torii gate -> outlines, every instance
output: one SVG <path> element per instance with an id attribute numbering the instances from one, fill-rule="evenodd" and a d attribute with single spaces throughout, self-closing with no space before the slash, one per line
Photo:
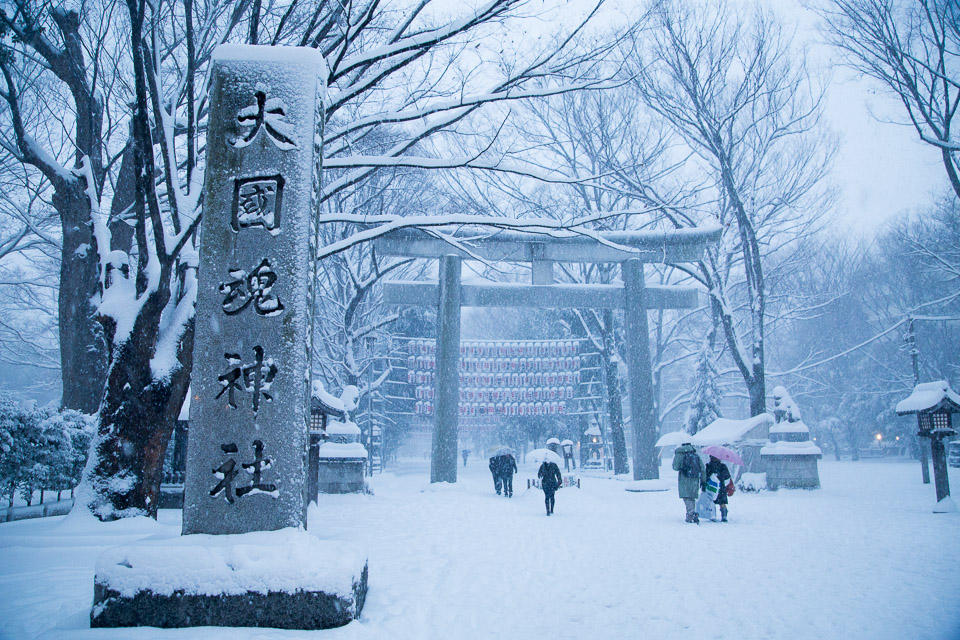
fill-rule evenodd
<path id="1" fill-rule="evenodd" d="M 375 248 L 381 255 L 440 259 L 439 283 L 393 281 L 384 284 L 384 303 L 438 307 L 435 422 L 432 441 L 431 482 L 456 482 L 459 387 L 458 369 L 461 307 L 611 308 L 625 310 L 625 333 L 630 405 L 634 433 L 633 462 L 634 480 L 658 477 L 657 458 L 654 451 L 657 434 L 647 316 L 648 309 L 697 308 L 697 289 L 688 286 L 644 286 L 643 263 L 678 263 L 699 261 L 707 247 L 719 243 L 719 227 L 657 231 L 615 232 L 600 233 L 600 239 L 572 233 L 562 236 L 512 231 L 481 237 L 461 231 L 452 236 L 456 244 L 416 229 L 400 229 L 375 239 Z M 532 263 L 532 285 L 507 284 L 461 285 L 461 263 L 463 259 Z M 620 263 L 623 285 L 555 284 L 553 270 L 554 262 L 583 263 Z"/>

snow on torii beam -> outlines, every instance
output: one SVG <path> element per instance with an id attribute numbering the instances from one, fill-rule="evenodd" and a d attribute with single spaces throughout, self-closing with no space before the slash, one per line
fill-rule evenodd
<path id="1" fill-rule="evenodd" d="M 492 261 L 525 262 L 543 261 L 581 263 L 622 262 L 633 258 L 648 263 L 673 263 L 692 262 L 700 260 L 706 247 L 718 243 L 720 235 L 720 227 L 699 228 L 657 231 L 601 232 L 598 238 L 567 231 L 547 234 L 516 231 L 482 232 L 463 230 L 450 234 L 451 239 L 463 244 L 469 251 L 462 250 L 452 243 L 419 229 L 400 229 L 385 234 L 374 241 L 376 250 L 384 255 L 420 258 L 438 258 L 444 255 L 456 255 L 464 259 L 482 259 Z"/>
<path id="2" fill-rule="evenodd" d="M 699 261 L 707 247 L 719 243 L 719 227 L 692 229 L 601 233 L 593 236 L 566 231 L 540 233 L 462 228 L 442 239 L 419 229 L 398 229 L 375 239 L 375 249 L 382 255 L 440 259 L 440 280 L 439 285 L 402 283 L 386 286 L 387 299 L 396 304 L 438 304 L 436 424 L 434 430 L 431 482 L 455 482 L 457 473 L 457 408 L 459 395 L 457 370 L 460 334 L 459 311 L 462 306 L 505 306 L 508 298 L 519 306 L 620 308 L 624 309 L 629 395 L 634 434 L 633 476 L 636 480 L 657 478 L 659 472 L 655 444 L 658 431 L 653 392 L 647 309 L 696 307 L 694 289 L 644 287 L 643 262 L 674 263 Z M 531 262 L 533 286 L 501 285 L 465 286 L 460 283 L 461 260 L 465 258 L 490 261 Z M 553 275 L 553 262 L 589 263 L 620 262 L 623 287 L 590 291 L 576 290 L 576 285 L 555 285 Z M 565 287 L 568 301 L 576 304 L 562 304 Z"/>

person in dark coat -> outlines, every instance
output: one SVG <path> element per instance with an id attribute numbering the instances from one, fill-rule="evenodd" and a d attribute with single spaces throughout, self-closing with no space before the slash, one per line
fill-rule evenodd
<path id="1" fill-rule="evenodd" d="M 708 479 L 713 475 L 717 476 L 719 483 L 719 488 L 714 503 L 720 505 L 721 519 L 722 522 L 728 522 L 728 498 L 727 487 L 732 481 L 731 475 L 728 468 L 721 460 L 716 457 L 711 455 L 708 463 L 705 468 L 705 478 Z"/>
<path id="2" fill-rule="evenodd" d="M 497 495 L 500 495 L 503 483 L 502 456 L 498 455 L 490 457 L 489 461 L 489 468 L 492 474 Z"/>
<path id="3" fill-rule="evenodd" d="M 683 444 L 675 450 L 672 466 L 674 470 L 678 472 L 678 485 L 679 495 L 685 504 L 686 514 L 686 522 L 699 524 L 699 517 L 696 511 L 696 502 L 700 491 L 706 482 L 705 467 L 694 446 L 689 442 Z"/>
<path id="4" fill-rule="evenodd" d="M 553 514 L 555 503 L 555 493 L 562 483 L 562 477 L 559 467 L 556 463 L 546 459 L 541 465 L 538 471 L 538 477 L 545 496 L 546 516 Z"/>
<path id="5" fill-rule="evenodd" d="M 518 470 L 515 459 L 512 454 L 507 453 L 501 457 L 501 470 L 504 493 L 505 497 L 512 497 L 513 493 L 513 476 Z"/>

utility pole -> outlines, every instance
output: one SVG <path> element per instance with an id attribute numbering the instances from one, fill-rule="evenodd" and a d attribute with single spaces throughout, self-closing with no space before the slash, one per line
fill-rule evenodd
<path id="1" fill-rule="evenodd" d="M 914 317 L 911 315 L 907 317 L 907 332 L 905 336 L 905 340 L 911 357 L 914 382 L 915 387 L 920 381 L 918 359 L 918 351 L 914 323 Z M 923 484 L 930 484 L 930 477 L 927 450 L 927 443 L 925 439 L 919 439 L 918 444 L 920 451 L 920 458 Z"/>

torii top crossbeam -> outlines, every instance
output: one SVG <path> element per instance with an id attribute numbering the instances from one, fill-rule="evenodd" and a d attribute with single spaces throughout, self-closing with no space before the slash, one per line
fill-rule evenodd
<path id="1" fill-rule="evenodd" d="M 375 241 L 376 250 L 383 255 L 423 258 L 436 258 L 446 255 L 456 255 L 465 259 L 477 258 L 492 261 L 527 262 L 542 261 L 580 263 L 619 262 L 635 259 L 648 263 L 676 263 L 698 261 L 707 247 L 718 243 L 721 231 L 719 226 L 659 231 L 579 232 L 566 230 L 537 233 L 511 230 L 495 232 L 489 230 L 464 228 L 448 235 L 449 241 L 419 229 L 400 229 L 383 235 Z"/>

